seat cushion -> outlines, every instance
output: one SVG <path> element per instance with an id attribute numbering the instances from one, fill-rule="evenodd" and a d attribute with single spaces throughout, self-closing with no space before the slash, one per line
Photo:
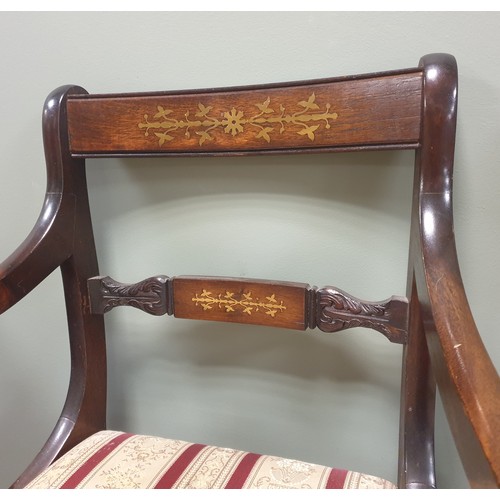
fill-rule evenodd
<path id="1" fill-rule="evenodd" d="M 294 460 L 175 440 L 143 435 L 138 435 L 115 431 L 101 431 L 89 437 L 55 462 L 29 484 L 26 488 L 129 488 L 164 489 L 168 488 L 183 489 L 193 488 L 202 489 L 251 489 L 260 488 L 297 489 L 315 489 L 396 488 L 393 484 L 381 478 L 346 470 L 336 469 Z"/>

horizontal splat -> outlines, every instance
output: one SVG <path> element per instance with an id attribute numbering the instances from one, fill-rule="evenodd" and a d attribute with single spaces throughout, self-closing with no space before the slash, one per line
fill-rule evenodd
<path id="1" fill-rule="evenodd" d="M 221 321 L 270 326 L 300 330 L 317 327 L 324 332 L 330 333 L 356 327 L 370 328 L 379 331 L 392 342 L 405 343 L 407 338 L 408 302 L 406 298 L 394 296 L 387 300 L 378 302 L 364 301 L 350 295 L 335 287 L 316 288 L 304 283 L 216 277 L 188 276 L 170 277 L 159 275 L 131 284 L 120 283 L 109 277 L 97 276 L 88 280 L 88 286 L 91 310 L 95 314 L 103 314 L 118 306 L 132 306 L 154 315 L 172 315 L 178 318 Z"/>

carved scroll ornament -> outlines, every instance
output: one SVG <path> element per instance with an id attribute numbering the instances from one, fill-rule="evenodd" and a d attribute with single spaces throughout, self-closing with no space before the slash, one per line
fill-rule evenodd
<path id="1" fill-rule="evenodd" d="M 131 306 L 153 315 L 169 314 L 179 318 L 204 319 L 283 327 L 301 330 L 317 327 L 324 332 L 330 333 L 357 327 L 376 329 L 394 343 L 406 343 L 408 327 L 408 300 L 403 297 L 392 297 L 386 301 L 376 302 L 363 301 L 334 287 L 312 288 L 307 284 L 218 277 L 192 277 L 186 276 L 171 278 L 160 275 L 132 284 L 124 284 L 107 277 L 98 276 L 87 280 L 92 314 L 103 314 L 118 306 Z"/>
<path id="2" fill-rule="evenodd" d="M 386 301 L 376 302 L 363 301 L 348 294 L 336 288 L 329 287 L 317 290 L 317 326 L 324 332 L 336 332 L 350 328 L 361 327 L 369 328 L 379 331 L 392 342 L 401 343 L 406 343 L 408 300 L 402 297 L 392 297 Z"/>
<path id="3" fill-rule="evenodd" d="M 131 306 L 153 315 L 162 315 L 168 312 L 167 288 L 168 276 L 155 276 L 133 284 L 126 284 L 118 282 L 109 277 L 96 277 L 88 280 L 88 284 L 91 301 L 91 308 L 93 313 L 105 313 L 118 306 Z"/>

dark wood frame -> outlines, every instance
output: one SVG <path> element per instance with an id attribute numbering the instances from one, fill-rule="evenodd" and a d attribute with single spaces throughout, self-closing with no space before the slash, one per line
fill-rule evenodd
<path id="1" fill-rule="evenodd" d="M 416 153 L 408 274 L 407 297 L 377 304 L 385 311 L 397 304 L 397 328 L 403 332 L 396 340 L 404 343 L 401 397 L 400 440 L 398 485 L 407 488 L 436 488 L 434 464 L 434 414 L 436 383 L 440 391 L 448 421 L 471 487 L 498 487 L 500 483 L 500 380 L 477 331 L 460 276 L 453 231 L 452 188 L 457 99 L 457 68 L 453 56 L 435 53 L 422 58 L 418 67 L 399 71 L 315 81 L 253 87 L 169 93 L 90 96 L 81 87 L 60 87 L 47 98 L 42 116 L 48 180 L 44 206 L 39 220 L 22 245 L 0 265 L 0 314 L 18 302 L 55 269 L 61 267 L 65 293 L 71 352 L 71 375 L 67 399 L 59 419 L 45 446 L 12 487 L 23 487 L 54 460 L 93 433 L 106 428 L 106 359 L 103 313 L 116 305 L 137 305 L 137 289 L 142 290 L 141 300 L 151 306 L 151 292 L 166 287 L 157 313 L 176 312 L 172 290 L 179 284 L 178 301 L 193 288 L 184 289 L 201 279 L 157 277 L 145 284 L 121 286 L 119 297 L 111 304 L 108 279 L 99 275 L 88 202 L 84 158 L 120 156 L 194 156 L 272 154 L 397 149 L 414 149 Z M 267 107 L 265 95 L 279 96 L 287 106 L 297 102 L 300 93 L 331 90 L 341 94 L 346 103 L 354 101 L 352 115 L 350 104 L 341 109 L 350 122 L 341 125 L 332 140 L 318 132 L 318 141 L 313 144 L 302 141 L 303 137 L 268 139 L 268 131 L 259 135 L 263 142 L 244 134 L 213 134 L 203 147 L 194 147 L 190 138 L 166 149 L 150 141 L 142 143 L 131 131 L 118 141 L 106 122 L 95 135 L 96 113 L 104 113 L 114 125 L 125 131 L 128 125 L 114 120 L 127 108 L 153 104 L 161 98 L 185 108 L 203 97 L 215 109 L 235 98 L 242 107 L 255 102 Z M 340 312 L 350 314 L 348 323 L 363 316 L 364 326 L 374 327 L 361 311 L 365 303 L 333 288 L 320 291 L 301 284 L 298 303 L 303 310 L 303 321 L 289 320 L 300 328 L 315 327 L 325 308 L 336 313 L 332 298 L 339 297 L 351 305 Z M 364 128 L 359 124 L 359 115 L 382 109 L 390 134 L 372 125 Z M 273 290 L 294 293 L 298 284 L 266 282 Z M 240 291 L 256 282 L 252 280 L 237 280 Z M 203 278 L 203 283 L 215 284 L 218 279 Z M 317 127 L 301 134 L 314 136 Z M 107 134 L 104 142 L 99 134 Z"/>

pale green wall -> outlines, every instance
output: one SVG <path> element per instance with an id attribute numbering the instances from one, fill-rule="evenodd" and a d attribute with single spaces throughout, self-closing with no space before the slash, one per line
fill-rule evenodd
<path id="1" fill-rule="evenodd" d="M 415 66 L 422 55 L 432 52 L 451 52 L 459 63 L 459 116 L 455 184 L 456 235 L 463 276 L 480 331 L 497 367 L 500 363 L 497 317 L 499 269 L 499 188 L 500 18 L 498 13 L 283 13 L 164 13 L 0 13 L 1 102 L 0 260 L 13 251 L 31 229 L 41 206 L 45 185 L 40 116 L 44 98 L 54 87 L 69 83 L 81 84 L 91 92 L 166 90 L 308 79 Z M 332 284 L 372 301 L 404 293 L 413 155 L 397 153 L 255 159 L 157 160 L 142 166 L 134 161 L 90 162 L 89 176 L 102 272 L 123 281 L 136 281 L 152 274 L 211 274 L 304 281 L 317 285 Z M 266 330 L 147 317 L 134 310 L 121 310 L 107 316 L 110 352 L 110 426 L 248 449 L 365 470 L 395 480 L 396 466 L 400 349 L 371 331 L 357 331 L 336 336 Z M 59 277 L 58 272 L 0 320 L 0 487 L 9 485 L 47 438 L 64 402 L 69 365 Z M 465 484 L 441 414 L 438 429 L 438 461 L 444 487 L 459 487 Z M 159 232 L 162 242 L 152 244 L 154 234 Z"/>

